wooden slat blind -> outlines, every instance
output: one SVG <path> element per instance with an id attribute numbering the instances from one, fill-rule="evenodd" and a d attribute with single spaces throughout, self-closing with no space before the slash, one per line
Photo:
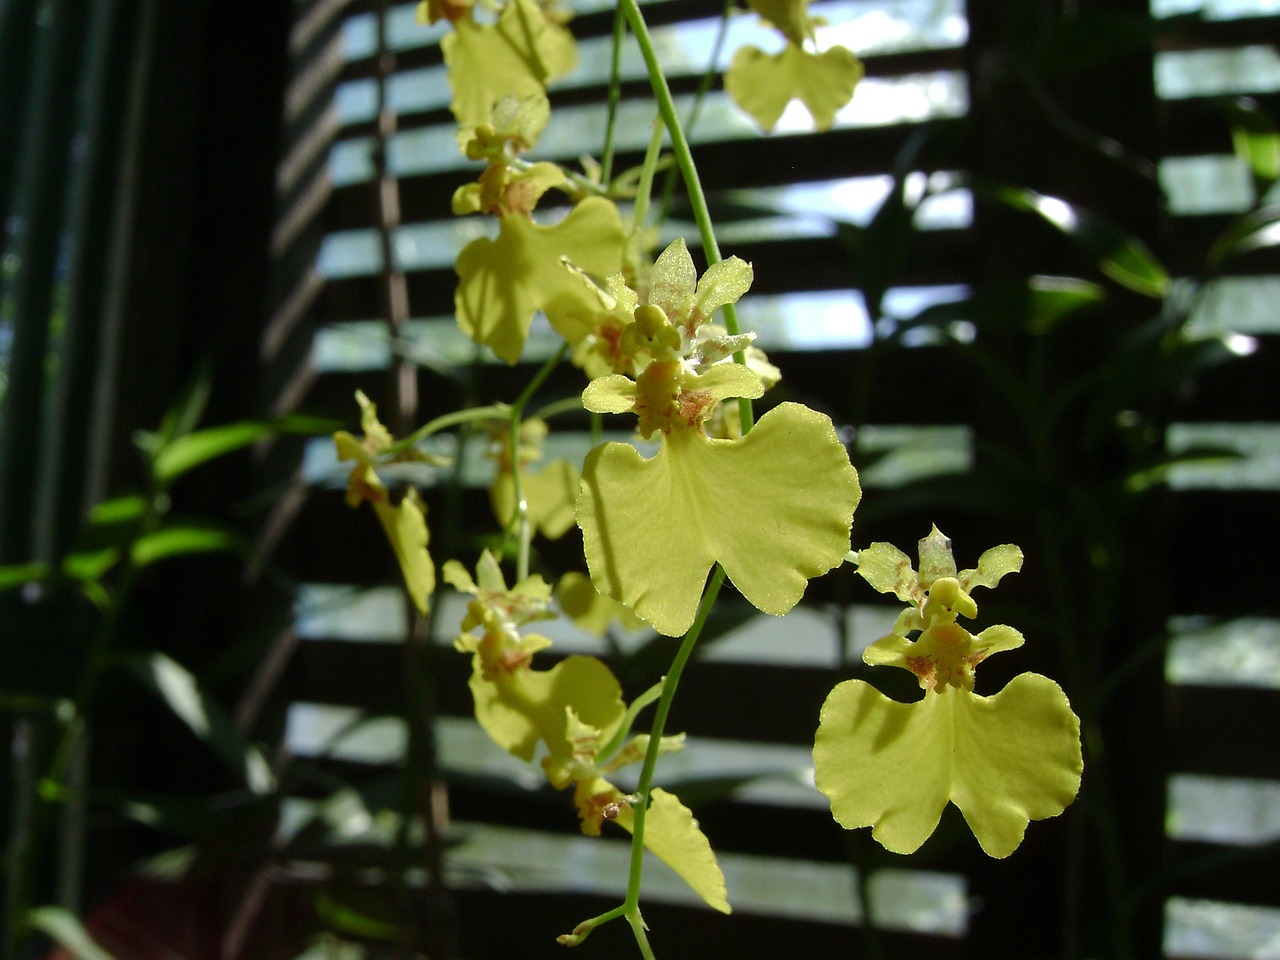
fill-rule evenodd
<path id="1" fill-rule="evenodd" d="M 722 224 L 725 252 L 754 262 L 762 344 L 785 373 L 779 393 L 830 412 L 856 442 L 855 461 L 864 470 L 868 500 L 855 521 L 854 544 L 887 538 L 908 549 L 935 520 L 953 536 L 962 560 L 1003 539 L 1018 521 L 975 518 L 959 494 L 951 501 L 910 500 L 910 483 L 949 472 L 964 481 L 988 441 L 992 400 L 954 345 L 867 349 L 879 320 L 868 316 L 857 288 L 856 265 L 836 220 L 865 223 L 888 187 L 890 168 L 913 136 L 935 144 L 917 175 L 962 183 L 987 174 L 980 156 L 999 144 L 973 144 L 972 101 L 991 92 L 969 79 L 989 22 L 1008 16 L 998 0 L 973 0 L 967 14 L 976 23 L 976 45 L 960 3 L 814 3 L 855 47 L 886 19 L 908 40 L 865 51 L 868 79 L 834 130 L 818 138 L 795 129 L 761 137 L 715 92 L 694 135 L 695 156 L 717 206 L 759 208 Z M 702 911 L 656 871 L 647 915 L 663 954 L 741 950 L 746 955 L 852 950 L 898 956 L 1030 956 L 1061 935 L 1061 956 L 1099 949 L 1088 934 L 1063 933 L 1073 904 L 1056 903 L 1057 879 L 1085 814 L 1032 826 L 1026 848 L 1006 863 L 982 864 L 953 809 L 919 859 L 891 858 L 862 835 L 845 835 L 805 781 L 817 710 L 831 684 L 855 670 L 860 651 L 894 615 L 844 573 L 816 581 L 797 612 L 783 619 L 751 618 L 709 648 L 684 679 L 672 723 L 692 741 L 686 759 L 658 767 L 661 782 L 755 773 L 761 776 L 734 795 L 691 804 L 725 864 L 737 915 L 727 921 Z M 375 3 L 298 1 L 276 247 L 277 314 L 263 342 L 276 387 L 265 400 L 276 411 L 298 407 L 352 420 L 356 388 L 389 405 L 389 371 L 403 357 L 419 358 L 415 374 L 417 423 L 456 408 L 468 398 L 511 401 L 535 368 L 471 362 L 469 347 L 452 328 L 453 258 L 479 219 L 457 220 L 448 213 L 451 191 L 474 174 L 456 150 L 436 30 L 414 25 L 412 3 L 389 8 L 385 34 L 395 66 L 384 76 L 386 102 L 397 112 L 384 157 L 397 181 L 399 224 L 389 234 L 395 263 L 381 257 L 374 191 L 378 137 L 377 86 L 390 61 L 378 55 Z M 1204 625 L 1273 624 L 1276 611 L 1265 584 L 1267 531 L 1276 530 L 1278 488 L 1274 480 L 1212 489 L 1201 474 L 1184 470 L 1162 534 L 1175 550 L 1161 597 L 1132 597 L 1170 617 L 1169 686 L 1154 681 L 1155 713 L 1108 719 L 1121 741 L 1138 742 L 1138 724 L 1150 725 L 1164 746 L 1132 773 L 1144 792 L 1163 795 L 1168 780 L 1169 841 L 1163 837 L 1162 812 L 1143 805 L 1147 836 L 1155 836 L 1144 908 L 1164 916 L 1166 955 L 1244 957 L 1255 947 L 1199 946 L 1221 924 L 1206 901 L 1278 908 L 1249 844 L 1274 844 L 1274 811 L 1249 828 L 1196 826 L 1215 784 L 1273 811 L 1276 770 L 1265 750 L 1223 749 L 1269 728 L 1279 678 L 1249 688 L 1174 671 Z M 553 937 L 614 899 L 624 881 L 614 844 L 577 837 L 570 803 L 477 734 L 469 719 L 468 661 L 450 648 L 458 604 L 446 599 L 436 617 L 429 671 L 441 776 L 449 783 L 451 837 L 460 842 L 444 855 L 458 956 L 554 955 Z M 407 740 L 399 712 L 404 604 L 394 586 L 393 561 L 369 515 L 348 510 L 341 500 L 342 475 L 324 441 L 306 450 L 302 476 L 315 485 L 293 501 L 282 556 L 298 580 L 298 641 L 287 676 L 286 744 L 297 755 L 363 786 L 373 807 Z M 1229 135 L 1212 103 L 1221 93 L 1248 93 L 1277 108 L 1273 81 L 1246 72 L 1231 79 L 1162 90 L 1181 71 L 1194 80 L 1203 68 L 1176 58 L 1255 47 L 1277 36 L 1267 15 L 1232 20 L 1171 20 L 1143 61 L 1158 96 L 1139 121 L 1174 185 L 1177 159 L 1230 153 Z M 966 189 L 943 194 L 926 228 L 913 236 L 889 299 L 899 319 L 991 279 L 983 215 Z M 1186 425 L 1226 424 L 1214 437 L 1241 436 L 1231 424 L 1259 424 L 1262 446 L 1253 456 L 1275 465 L 1278 432 L 1275 384 L 1278 329 L 1262 310 L 1247 356 L 1209 372 L 1177 414 Z M 552 92 L 554 124 L 536 157 L 566 162 L 596 150 L 604 76 L 588 59 L 604 49 L 612 15 L 600 4 L 575 4 L 584 51 L 582 74 Z M 1175 276 L 1191 276 L 1232 211 L 1180 212 L 1177 199 L 1135 226 Z M 644 638 L 624 640 L 617 650 L 566 629 L 556 633 L 555 655 L 581 650 L 607 655 L 631 695 L 653 680 L 658 666 L 631 655 Z M 463 532 L 490 525 L 482 468 L 451 496 L 442 483 L 427 492 L 432 518 L 454 511 Z M 648 134 L 647 88 L 632 58 L 625 79 L 621 166 L 636 162 Z M 651 3 L 644 8 L 675 48 L 686 21 L 716 17 L 719 3 Z M 386 270 L 403 271 L 411 319 L 391 338 L 378 319 Z M 1267 290 L 1278 267 L 1268 250 L 1231 265 L 1241 282 Z M 694 48 L 675 70 L 672 85 L 683 95 L 695 88 L 705 52 Z M 578 373 L 567 368 L 551 376 L 548 397 L 571 396 L 582 388 Z M 544 547 L 551 565 L 573 565 L 577 540 Z M 630 949 L 618 930 L 598 933 L 584 949 Z M 1049 272 L 1089 266 L 1054 249 Z M 1137 956 L 1157 948 L 1162 933 L 1145 928 Z M 1272 626 L 1261 628 L 1261 649 L 1276 649 Z M 892 508 L 876 507 L 878 494 L 899 491 Z M 1152 305 L 1123 301 L 1129 320 Z M 1033 610 L 1039 599 L 1028 590 L 1013 599 Z M 809 207 L 786 192 L 802 185 L 809 191 Z M 1067 689 L 1074 701 L 1089 701 L 1094 691 Z M 1043 247 L 1035 226 L 1015 227 Z M 1234 323 L 1235 311 L 1203 320 Z"/>

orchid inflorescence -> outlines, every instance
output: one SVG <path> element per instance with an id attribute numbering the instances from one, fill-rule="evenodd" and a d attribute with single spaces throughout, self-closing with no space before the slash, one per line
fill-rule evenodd
<path id="1" fill-rule="evenodd" d="M 426 0 L 421 16 L 453 26 L 443 41 L 462 153 L 486 168 L 453 196 L 454 213 L 496 217 L 497 237 L 472 240 L 457 258 L 456 314 L 460 329 L 511 365 L 520 359 L 536 313 L 544 315 L 585 377 L 581 405 L 595 415 L 634 415 L 636 435 L 658 445 L 650 457 L 629 442 L 601 442 L 580 466 L 557 459 L 535 471 L 548 424 L 517 406 L 475 410 L 494 438 L 495 479 L 491 494 L 496 523 L 517 546 L 517 579 L 509 588 L 497 553 L 483 551 L 473 574 L 455 558 L 442 564 L 442 580 L 470 598 L 454 647 L 472 657 L 471 688 L 477 721 L 498 747 L 541 767 L 553 788 L 571 791 L 583 833 L 595 836 L 610 822 L 634 835 L 633 857 L 647 848 L 673 868 L 710 906 L 728 913 L 725 883 L 710 845 L 686 805 L 652 782 L 655 761 L 685 741 L 662 730 L 679 675 L 725 577 L 758 610 L 780 616 L 800 602 L 809 581 L 844 565 L 862 487 L 831 418 L 796 402 L 778 403 L 754 423 L 751 407 L 780 377 L 731 312 L 754 282 L 752 265 L 703 246 L 710 261 L 700 277 L 685 240 L 677 238 L 650 260 L 651 229 L 642 221 L 657 156 L 651 149 L 643 169 L 601 182 L 602 165 L 587 164 L 583 175 L 522 156 L 536 146 L 550 115 L 544 86 L 576 63 L 573 38 L 552 6 L 535 0 Z M 920 543 L 919 570 L 891 544 L 875 543 L 856 552 L 858 575 L 906 604 L 891 633 L 865 649 L 865 662 L 910 670 L 925 693 L 917 703 L 897 703 L 858 678 L 835 686 L 822 709 L 814 750 L 815 781 L 844 827 L 865 827 L 889 850 L 909 854 L 932 833 L 948 800 L 959 807 L 985 852 L 1001 858 L 1018 846 L 1029 821 L 1057 815 L 1076 796 L 1081 772 L 1079 725 L 1060 687 L 1042 676 L 1023 673 L 991 698 L 975 694 L 975 670 L 987 656 L 1024 643 L 1012 626 L 992 626 L 974 635 L 960 622 L 978 615 L 972 592 L 1021 569 L 1022 552 L 1009 544 L 985 552 L 974 569 L 957 571 L 948 540 L 936 529 Z M 727 91 L 768 130 L 793 98 L 803 102 L 821 129 L 851 97 L 862 67 L 844 47 L 817 50 L 817 26 L 804 0 L 751 0 L 750 6 L 783 35 L 783 52 L 739 51 L 726 78 Z M 423 614 L 436 587 L 423 500 L 415 492 L 393 499 L 378 471 L 395 462 L 426 457 L 415 444 L 433 427 L 396 442 L 361 393 L 362 437 L 334 435 L 340 458 L 354 461 L 347 502 L 371 502 L 396 556 L 414 606 Z M 577 655 L 538 665 L 551 640 L 535 631 L 537 622 L 564 614 L 593 629 L 642 623 L 684 641 L 665 679 L 627 705 L 618 680 L 601 659 Z M 530 536 L 560 537 L 576 522 L 582 533 L 586 572 L 567 573 L 556 591 L 527 565 Z M 601 922 L 625 916 L 647 957 L 636 858 L 623 906 L 581 924 L 560 941 L 578 944 Z M 540 201 L 553 189 L 572 205 L 554 224 L 535 221 Z M 638 789 L 626 793 L 611 781 L 617 769 L 642 762 Z M 641 48 L 653 52 L 637 5 L 621 4 Z M 631 734 L 640 711 L 657 702 L 651 733 Z M 637 216 L 629 222 L 615 202 L 624 195 L 635 198 Z M 673 141 L 684 134 L 663 114 Z"/>

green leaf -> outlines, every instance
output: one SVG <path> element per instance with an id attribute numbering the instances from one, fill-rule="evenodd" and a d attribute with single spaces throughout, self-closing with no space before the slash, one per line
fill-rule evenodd
<path id="1" fill-rule="evenodd" d="M 808 581 L 842 563 L 847 553 L 852 514 L 862 494 L 856 474 L 829 418 L 800 405 L 786 402 L 767 412 L 747 435 L 737 440 L 711 440 L 693 429 L 676 429 L 664 437 L 660 453 L 647 461 L 629 444 L 610 442 L 592 451 L 585 462 L 577 513 L 589 569 L 598 590 L 623 602 L 660 632 L 675 637 L 691 626 L 710 567 L 718 561 L 743 596 L 760 610 L 780 616 L 801 598 Z"/>
<path id="2" fill-rule="evenodd" d="M 1082 767 L 1078 721 L 1059 685 L 1042 676 L 1027 673 L 1014 678 L 1001 692 L 989 699 L 954 687 L 907 705 L 890 700 L 865 681 L 851 679 L 836 686 L 824 703 L 814 747 L 815 783 L 830 800 L 834 818 L 847 829 L 873 826 L 873 837 L 889 851 L 904 854 L 914 852 L 932 834 L 948 801 L 955 802 L 987 855 L 1005 858 L 1021 843 L 1028 822 L 1058 815 L 1078 792 Z"/>
<path id="3" fill-rule="evenodd" d="M 650 803 L 645 816 L 644 846 L 670 867 L 712 908 L 726 914 L 732 912 L 726 897 L 725 881 L 709 842 L 692 813 L 676 796 L 657 787 L 650 791 Z M 625 805 L 615 821 L 630 833 L 633 829 L 634 812 Z"/>
<path id="4" fill-rule="evenodd" d="M 276 421 L 242 421 L 184 434 L 175 438 L 157 452 L 153 469 L 155 477 L 161 486 L 168 485 L 184 473 L 208 461 L 243 448 L 271 436 L 284 432 L 320 435 L 334 430 L 334 422 L 326 419 L 307 417 L 289 417 Z"/>
<path id="5" fill-rule="evenodd" d="M 1128 492 L 1139 492 L 1166 483 L 1173 472 L 1182 467 L 1225 467 L 1241 461 L 1245 455 L 1235 447 L 1204 445 L 1181 450 L 1174 454 L 1160 457 L 1143 469 L 1134 472 L 1125 477 L 1124 486 Z"/>
<path id="6" fill-rule="evenodd" d="M 160 529 L 140 537 L 132 546 L 132 562 L 139 568 L 177 556 L 218 552 L 235 552 L 245 548 L 245 542 L 238 534 L 223 527 L 199 521 L 169 523 Z"/>
<path id="7" fill-rule="evenodd" d="M 161 652 L 122 655 L 120 662 L 138 680 L 161 699 L 180 720 L 201 740 L 211 747 L 229 767 L 243 778 L 247 786 L 256 793 L 263 794 L 273 789 L 274 779 L 262 754 L 245 740 L 219 705 L 200 689 L 195 677 L 183 666 Z"/>
<path id="8" fill-rule="evenodd" d="M 74 915 L 59 907 L 46 906 L 30 910 L 27 915 L 27 922 L 29 926 L 44 933 L 56 942 L 76 960 L 114 960 L 113 956 L 97 944 Z"/>
<path id="9" fill-rule="evenodd" d="M 1247 164 L 1260 194 L 1280 177 L 1280 135 L 1271 117 L 1252 98 L 1242 97 L 1228 103 L 1224 108 L 1231 126 L 1232 140 L 1236 156 Z"/>
<path id="10" fill-rule="evenodd" d="M 40 562 L 33 562 L 23 564 L 0 566 L 0 592 L 17 588 L 31 582 L 45 580 L 52 574 L 52 570 L 48 564 Z"/>
<path id="11" fill-rule="evenodd" d="M 194 430 L 205 411 L 213 386 L 213 374 L 211 365 L 206 357 L 183 386 L 179 395 L 167 410 L 155 434 L 135 435 L 135 441 L 142 449 L 147 450 L 153 455 L 177 438 Z"/>
<path id="12" fill-rule="evenodd" d="M 1210 266 L 1215 268 L 1227 259 L 1263 249 L 1274 247 L 1280 244 L 1280 205 L 1273 205 L 1254 210 L 1232 222 L 1217 239 L 1210 250 L 1207 259 Z"/>
<path id="13" fill-rule="evenodd" d="M 462 249 L 455 266 L 460 281 L 454 298 L 460 328 L 474 340 L 490 347 L 500 358 L 512 365 L 518 361 L 535 312 L 543 310 L 554 328 L 572 344 L 591 331 L 591 319 L 600 306 L 581 279 L 564 266 L 561 258 L 567 258 L 579 269 L 602 276 L 620 271 L 626 236 L 616 206 L 605 198 L 593 197 L 580 202 L 558 225 L 543 226 L 515 213 L 503 218 L 497 239 L 478 238 Z"/>
<path id="14" fill-rule="evenodd" d="M 368 915 L 336 900 L 327 894 L 322 893 L 316 900 L 317 917 L 327 926 L 343 932 L 364 938 L 389 942 L 397 938 L 398 927 L 394 924 Z"/>
<path id="15" fill-rule="evenodd" d="M 1171 279 L 1164 267 L 1141 241 L 1106 219 L 1056 197 L 1046 196 L 1029 189 L 1002 187 L 995 190 L 994 197 L 1014 209 L 1035 213 L 1076 242 L 1093 260 L 1105 275 L 1130 290 L 1150 297 L 1164 297 Z"/>
<path id="16" fill-rule="evenodd" d="M 930 306 L 899 326 L 900 332 L 922 326 L 945 327 L 957 321 L 971 322 L 983 329 L 1023 328 L 1033 334 L 1045 334 L 1063 320 L 1104 300 L 1107 292 L 1100 285 L 1080 278 L 1056 276 L 1034 276 L 1022 282 L 985 288 L 966 298 Z"/>
<path id="17" fill-rule="evenodd" d="M 510 0 L 495 24 L 483 25 L 468 17 L 459 20 L 441 42 L 453 95 L 450 107 L 459 125 L 475 127 L 490 122 L 493 105 L 507 95 L 522 99 L 544 92 L 546 83 L 573 70 L 577 61 L 576 45 L 569 31 L 547 19 L 535 0 Z"/>
<path id="18" fill-rule="evenodd" d="M 831 126 L 838 111 L 851 100 L 856 85 L 864 73 L 864 68 L 853 53 L 844 47 L 834 46 L 819 54 L 810 52 L 793 42 L 789 42 L 782 51 L 772 55 L 752 46 L 744 46 L 737 51 L 724 77 L 725 89 L 733 100 L 756 120 L 765 132 L 771 131 L 792 99 L 800 99 L 813 118 L 818 131 L 824 131 Z"/>
<path id="19" fill-rule="evenodd" d="M 104 501 L 94 506 L 90 511 L 88 517 L 89 525 L 95 530 L 115 530 L 121 528 L 130 529 L 146 515 L 148 510 L 148 499 L 140 494 L 130 494 Z"/>

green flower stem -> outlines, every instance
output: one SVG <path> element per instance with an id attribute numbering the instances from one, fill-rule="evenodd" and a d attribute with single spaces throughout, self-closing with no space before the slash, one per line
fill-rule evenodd
<path id="1" fill-rule="evenodd" d="M 391 454 L 396 454 L 410 447 L 433 434 L 452 427 L 484 420 L 502 420 L 508 418 L 510 411 L 505 405 L 490 405 L 460 410 L 435 418 L 422 427 L 403 438 L 392 443 L 386 450 Z"/>
<path id="2" fill-rule="evenodd" d="M 646 707 L 658 685 L 661 689 L 637 788 L 632 805 L 632 839 L 627 891 L 623 904 L 577 925 L 572 933 L 557 938 L 562 945 L 572 946 L 580 944 L 596 927 L 620 917 L 626 917 L 641 953 L 648 960 L 654 960 L 639 907 L 639 901 L 643 869 L 645 819 L 653 777 L 667 718 L 681 674 L 690 657 L 725 579 L 724 569 L 717 565 L 706 587 L 694 621 L 682 642 L 663 681 L 637 698 L 636 703 Z"/>
<path id="3" fill-rule="evenodd" d="M 729 19 L 734 10 L 734 0 L 726 0 L 717 32 L 708 60 L 708 64 L 696 91 L 684 125 L 686 131 L 691 130 L 699 118 L 707 96 L 720 73 L 717 67 L 724 45 L 727 39 Z M 676 168 L 671 168 L 664 179 L 658 223 L 665 222 L 674 194 L 677 172 Z"/>
<path id="4" fill-rule="evenodd" d="M 627 894 L 624 902 L 629 920 L 632 913 L 639 917 L 639 900 L 643 867 L 645 821 L 656 763 L 659 755 L 666 722 L 682 672 L 690 657 L 725 580 L 724 568 L 717 564 L 705 590 L 692 626 L 683 639 L 663 682 L 636 791 L 640 798 L 633 806 L 632 846 Z M 647 950 L 647 941 L 642 942 L 639 929 L 633 921 L 632 925 L 643 953 Z"/>
<path id="5" fill-rule="evenodd" d="M 626 911 L 625 905 L 621 905 L 578 924 L 572 933 L 559 936 L 557 942 L 565 946 L 579 946 L 595 928 L 625 915 Z"/>
<path id="6" fill-rule="evenodd" d="M 636 192 L 633 214 L 632 238 L 638 238 L 648 215 L 653 183 L 661 151 L 665 130 L 662 124 L 656 122 L 646 152 Z"/>
<path id="7" fill-rule="evenodd" d="M 656 960 L 647 938 L 647 927 L 637 907 L 625 914 L 642 955 L 647 960 Z"/>
<path id="8" fill-rule="evenodd" d="M 514 498 L 516 506 L 516 524 L 518 532 L 517 583 L 528 576 L 530 546 L 532 537 L 528 514 L 528 505 L 524 495 L 520 457 L 520 430 L 524 409 L 555 367 L 559 365 L 568 353 L 569 346 L 566 341 L 557 351 L 539 370 L 525 387 L 509 411 L 510 432 L 509 436 Z"/>
<path id="9" fill-rule="evenodd" d="M 601 182 L 607 186 L 612 179 L 617 113 L 620 99 L 621 49 L 625 31 L 625 18 L 620 6 L 615 11 L 612 39 L 610 75 L 607 97 L 607 116 L 605 140 L 602 152 L 601 169 Z"/>
<path id="10" fill-rule="evenodd" d="M 716 240 L 704 191 L 668 85 L 657 58 L 656 52 L 637 0 L 620 0 L 620 8 L 624 10 L 630 27 L 638 43 L 649 75 L 651 87 L 658 105 L 660 115 L 671 139 L 673 155 L 683 178 L 708 264 L 716 263 L 723 259 Z M 754 422 L 753 406 L 749 399 L 739 398 L 739 408 L 743 432 L 748 432 Z M 726 304 L 722 309 L 726 328 L 730 335 L 738 335 L 740 330 L 734 305 Z M 739 351 L 734 354 L 735 362 L 746 365 L 745 352 Z"/>
<path id="11" fill-rule="evenodd" d="M 540 408 L 532 415 L 531 419 L 547 420 L 562 413 L 577 412 L 583 410 L 583 405 L 579 395 L 574 395 L 548 404 Z"/>
<path id="12" fill-rule="evenodd" d="M 620 749 L 631 730 L 640 712 L 647 706 L 660 698 L 665 680 L 665 677 L 634 699 L 628 707 L 623 719 L 611 739 L 598 752 L 598 757 L 609 758 Z"/>

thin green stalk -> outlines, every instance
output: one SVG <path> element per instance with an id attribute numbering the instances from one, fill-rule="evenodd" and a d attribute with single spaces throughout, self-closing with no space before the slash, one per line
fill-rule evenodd
<path id="1" fill-rule="evenodd" d="M 698 640 L 725 580 L 724 568 L 717 564 L 705 590 L 692 626 L 683 639 L 665 678 L 651 728 L 649 740 L 636 791 L 640 798 L 633 808 L 633 833 L 630 871 L 626 902 L 633 907 L 638 907 L 643 860 L 644 825 L 656 763 L 659 755 L 666 722 L 680 678 Z"/>
<path id="2" fill-rule="evenodd" d="M 532 415 L 531 419 L 547 420 L 562 413 L 577 412 L 583 410 L 583 405 L 580 396 L 574 395 L 548 404 L 540 408 Z"/>
<path id="3" fill-rule="evenodd" d="M 620 6 L 615 11 L 612 39 L 610 75 L 607 97 L 607 114 L 605 140 L 602 152 L 601 169 L 601 182 L 607 186 L 612 178 L 618 105 L 620 100 L 621 49 L 625 31 L 625 18 Z"/>
<path id="4" fill-rule="evenodd" d="M 452 427 L 484 420 L 500 420 L 508 418 L 509 410 L 505 405 L 491 405 L 464 409 L 435 418 L 417 430 L 394 442 L 386 451 L 394 454 L 410 447 L 433 434 Z"/>
<path id="5" fill-rule="evenodd" d="M 639 908 L 639 901 L 643 870 L 643 846 L 646 814 L 655 767 L 659 755 L 666 722 L 680 678 L 703 629 L 725 579 L 724 569 L 717 565 L 706 587 L 693 623 L 683 639 L 663 683 L 635 796 L 639 798 L 632 804 L 632 839 L 627 891 L 622 905 L 579 924 L 571 934 L 559 937 L 559 943 L 572 946 L 580 944 L 596 927 L 619 917 L 626 916 L 642 954 L 647 960 L 654 960 Z"/>
<path id="6" fill-rule="evenodd" d="M 641 50 L 661 117 L 670 137 L 674 158 L 683 178 L 708 264 L 719 262 L 722 258 L 715 235 L 704 191 L 669 88 L 637 0 L 620 0 L 620 7 L 625 11 L 629 25 Z M 743 432 L 748 432 L 754 422 L 753 402 L 746 398 L 739 398 L 739 408 Z M 740 333 L 734 305 L 726 304 L 722 309 L 727 331 L 733 336 Z M 745 353 L 739 350 L 734 356 L 736 362 L 746 365 Z"/>
<path id="7" fill-rule="evenodd" d="M 673 154 L 685 183 L 708 263 L 714 263 L 722 259 L 714 233 L 705 196 L 670 90 L 663 73 L 648 29 L 636 0 L 620 0 L 620 7 L 624 10 L 645 62 L 660 115 L 671 138 Z M 737 334 L 736 323 L 731 333 Z"/>
<path id="8" fill-rule="evenodd" d="M 639 237 L 648 213 L 654 179 L 665 133 L 663 125 L 655 123 L 643 164 L 634 203 L 632 237 Z"/>
<path id="9" fill-rule="evenodd" d="M 616 731 L 607 743 L 598 750 L 597 756 L 603 758 L 610 757 L 619 750 L 628 736 L 640 712 L 660 697 L 662 692 L 665 678 L 655 684 L 632 701 Z"/>
<path id="10" fill-rule="evenodd" d="M 717 67 L 725 43 L 727 39 L 729 19 L 734 9 L 734 0 L 726 0 L 721 19 L 708 61 L 707 68 L 702 77 L 683 125 L 686 133 L 692 130 L 700 116 L 706 97 L 719 74 Z M 665 222 L 674 194 L 676 182 L 677 170 L 673 168 L 669 170 L 664 180 L 658 220 L 659 224 Z"/>
<path id="11" fill-rule="evenodd" d="M 637 906 L 637 908 L 626 913 L 626 918 L 631 928 L 641 953 L 645 960 L 656 960 L 647 938 L 647 927 Z"/>
<path id="12" fill-rule="evenodd" d="M 528 576 L 529 558 L 532 535 L 528 517 L 528 505 L 524 496 L 520 455 L 520 429 L 525 408 L 555 367 L 559 365 L 568 353 L 569 346 L 566 341 L 557 351 L 539 370 L 525 387 L 509 410 L 509 450 L 513 481 L 513 490 L 516 509 L 515 521 L 518 533 L 517 583 Z"/>

